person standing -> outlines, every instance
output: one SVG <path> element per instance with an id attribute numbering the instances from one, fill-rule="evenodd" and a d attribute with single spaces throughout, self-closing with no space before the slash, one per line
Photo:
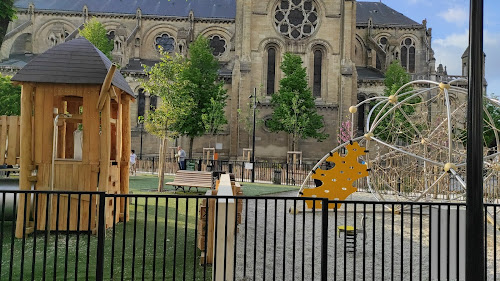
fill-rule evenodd
<path id="1" fill-rule="evenodd" d="M 130 161 L 130 171 L 132 175 L 136 175 L 136 159 L 137 157 L 135 153 L 135 150 L 131 150 Z"/>
<path id="2" fill-rule="evenodd" d="M 182 148 L 181 146 L 178 146 L 178 152 L 177 154 L 179 166 L 180 170 L 185 170 L 186 168 L 185 157 L 186 159 L 186 153 Z"/>

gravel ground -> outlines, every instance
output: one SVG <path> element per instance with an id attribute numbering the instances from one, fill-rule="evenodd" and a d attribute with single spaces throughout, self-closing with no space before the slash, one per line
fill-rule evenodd
<path id="1" fill-rule="evenodd" d="M 437 280 L 439 271 L 443 280 L 456 280 L 456 264 L 463 271 L 465 254 L 461 252 L 457 261 L 456 249 L 455 226 L 451 224 L 450 271 L 449 278 L 447 267 L 447 227 L 446 222 L 439 227 L 435 216 L 429 223 L 429 208 L 413 207 L 413 216 L 410 209 L 401 214 L 396 213 L 393 217 L 392 211 L 377 204 L 373 213 L 373 205 L 365 205 L 366 212 L 362 204 L 347 206 L 342 206 L 338 212 L 328 212 L 328 231 L 327 264 L 328 280 L 349 280 L 366 278 L 368 280 L 391 280 L 392 275 L 396 280 L 409 280 L 411 274 L 417 281 L 422 273 L 422 280 Z M 321 268 L 321 248 L 322 213 L 306 211 L 294 215 L 287 212 L 291 206 L 303 211 L 302 201 L 285 200 L 275 196 L 296 196 L 296 191 L 268 197 L 267 202 L 261 200 L 256 204 L 255 200 L 243 201 L 243 221 L 239 226 L 236 244 L 236 280 L 278 280 L 320 280 Z M 357 226 L 356 251 L 345 253 L 346 239 L 343 233 L 337 234 L 337 228 L 341 225 Z M 488 224 L 488 280 L 493 280 L 494 268 L 493 260 L 494 242 L 493 227 Z M 500 229 L 496 233 L 497 278 L 500 278 Z M 374 197 L 365 193 L 355 193 L 350 200 L 372 201 Z M 441 216 L 447 219 L 447 208 L 441 207 Z M 441 266 L 436 263 L 439 256 L 437 249 L 441 249 Z M 434 238 L 429 248 L 429 228 Z M 459 240 L 463 241 L 464 235 L 461 229 Z M 429 274 L 430 263 L 432 266 L 432 275 Z M 456 219 L 451 211 L 451 221 Z M 441 243 L 437 238 L 441 233 Z"/>

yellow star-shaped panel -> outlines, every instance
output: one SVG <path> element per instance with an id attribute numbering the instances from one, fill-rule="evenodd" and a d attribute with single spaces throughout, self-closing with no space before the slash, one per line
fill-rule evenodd
<path id="1" fill-rule="evenodd" d="M 367 165 L 358 162 L 358 157 L 366 154 L 364 147 L 361 147 L 357 142 L 353 142 L 345 146 L 348 152 L 346 156 L 340 156 L 337 151 L 325 160 L 332 163 L 335 165 L 332 169 L 325 170 L 318 168 L 312 176 L 312 179 L 320 180 L 322 184 L 315 188 L 304 189 L 301 195 L 303 197 L 308 197 L 327 198 L 330 200 L 344 200 L 351 194 L 358 189 L 352 185 L 358 179 L 368 176 Z M 330 203 L 329 206 L 330 209 L 340 208 L 341 204 Z M 306 200 L 306 203 L 309 209 L 313 209 L 313 204 L 312 200 Z M 321 209 L 321 203 L 317 202 L 314 207 L 317 209 Z"/>

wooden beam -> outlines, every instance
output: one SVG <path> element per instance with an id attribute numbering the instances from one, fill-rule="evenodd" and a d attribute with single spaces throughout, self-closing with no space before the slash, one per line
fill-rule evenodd
<path id="1" fill-rule="evenodd" d="M 8 165 L 16 165 L 16 151 L 19 144 L 17 142 L 19 132 L 18 127 L 18 117 L 16 116 L 8 116 L 9 129 L 8 136 L 7 161 L 6 161 Z"/>
<path id="2" fill-rule="evenodd" d="M 120 194 L 129 194 L 129 165 L 131 149 L 131 133 L 130 110 L 130 103 L 131 97 L 127 94 L 122 94 L 121 99 L 121 114 L 117 117 L 121 119 L 121 143 L 121 154 L 120 177 Z M 120 208 L 122 214 L 125 209 L 125 200 L 120 200 Z M 129 216 L 129 208 L 127 208 L 127 213 L 124 216 L 128 222 Z"/>
<path id="3" fill-rule="evenodd" d="M 116 91 L 116 87 L 113 87 L 112 85 L 110 92 L 110 97 L 118 102 L 118 95 Z"/>
<path id="4" fill-rule="evenodd" d="M 109 92 L 111 87 L 111 83 L 115 72 L 116 70 L 116 64 L 113 63 L 106 76 L 100 91 L 99 99 L 98 101 L 97 108 L 102 111 L 102 108 L 106 99 L 110 93 Z"/>
<path id="5" fill-rule="evenodd" d="M 21 158 L 20 167 L 19 186 L 21 190 L 31 190 L 31 184 L 30 180 L 31 172 L 30 168 L 33 164 L 32 157 L 32 123 L 33 101 L 32 97 L 34 87 L 30 84 L 23 84 L 21 94 L 21 120 L 20 143 L 21 147 L 20 154 Z M 23 226 L 27 225 L 24 216 L 25 207 L 27 216 L 29 219 L 31 195 L 25 200 L 25 194 L 21 194 L 19 202 L 15 236 L 18 238 L 22 238 L 23 234 Z M 24 206 L 26 202 L 27 206 Z"/>
<path id="6" fill-rule="evenodd" d="M 0 123 L 1 127 L 0 132 L 0 164 L 4 164 L 5 162 L 6 143 L 7 137 L 7 125 L 8 127 L 7 120 L 7 116 L 3 115 L 1 116 L 0 117 Z"/>
<path id="7" fill-rule="evenodd" d="M 110 166 L 109 168 L 110 162 L 111 135 L 110 114 L 110 101 L 109 94 L 106 94 L 106 98 L 101 112 L 101 120 L 100 151 L 100 167 L 99 186 L 98 190 L 104 192 L 108 191 L 109 174 Z"/>
<path id="8" fill-rule="evenodd" d="M 21 147 L 20 154 L 21 159 L 20 168 L 20 190 L 31 190 L 31 185 L 29 181 L 28 182 L 28 177 L 31 176 L 31 171 L 30 167 L 34 166 L 33 165 L 32 152 L 32 122 L 33 99 L 32 100 L 33 92 L 33 86 L 30 84 L 25 84 L 22 86 L 21 99 L 21 112 L 20 149 Z"/>

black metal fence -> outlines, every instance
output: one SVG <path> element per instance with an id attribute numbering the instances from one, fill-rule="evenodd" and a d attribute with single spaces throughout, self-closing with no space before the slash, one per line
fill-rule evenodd
<path id="1" fill-rule="evenodd" d="M 465 256 L 465 205 L 460 203 L 423 203 L 401 202 L 331 201 L 315 198 L 255 197 L 218 197 L 147 194 L 114 195 L 101 193 L 0 191 L 0 263 L 0 280 L 84 279 L 91 280 L 212 280 L 213 274 L 221 273 L 231 280 L 464 280 Z M 485 204 L 485 265 L 484 271 L 489 280 L 500 279 L 500 205 Z M 233 202 L 241 215 L 231 216 L 221 204 Z M 208 236 L 210 224 L 222 224 L 225 228 L 212 231 L 213 239 Z M 23 224 L 21 238 L 16 238 L 16 222 Z M 116 213 L 116 206 L 124 201 L 126 208 L 123 214 Z M 325 210 L 328 204 L 339 207 L 336 212 Z M 213 262 L 219 257 L 225 261 L 221 264 Z M 214 254 L 211 264 L 204 262 L 210 260 L 210 253 Z M 45 204 L 47 196 L 53 204 Z M 229 241 L 220 248 L 220 241 Z M 207 204 L 207 197 L 215 204 Z M 95 202 L 95 209 L 87 202 Z"/>

